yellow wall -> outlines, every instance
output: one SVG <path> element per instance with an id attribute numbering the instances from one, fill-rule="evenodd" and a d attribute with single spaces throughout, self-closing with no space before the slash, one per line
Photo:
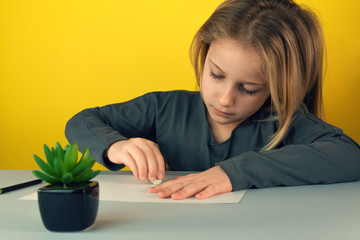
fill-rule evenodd
<path id="1" fill-rule="evenodd" d="M 127 100 L 149 91 L 179 89 L 195 90 L 195 80 L 188 56 L 188 49 L 193 35 L 214 9 L 223 0 L 150 0 L 131 1 L 127 0 L 0 0 L 0 169 L 37 169 L 32 157 L 33 152 L 42 156 L 42 143 L 53 145 L 59 140 L 65 146 L 64 128 L 66 121 L 73 115 L 82 109 Z M 360 51 L 359 47 L 360 37 L 357 26 L 360 21 L 360 1 L 350 0 L 340 3 L 335 0 L 309 0 L 303 1 L 318 9 L 323 19 L 328 46 L 328 71 L 325 87 L 325 98 L 327 121 L 339 127 L 360 143 L 360 113 L 357 106 L 360 102 Z"/>

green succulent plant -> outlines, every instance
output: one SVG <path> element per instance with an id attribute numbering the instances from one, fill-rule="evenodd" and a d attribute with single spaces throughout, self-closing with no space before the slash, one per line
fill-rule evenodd
<path id="1" fill-rule="evenodd" d="M 76 183 L 80 183 L 87 182 L 99 174 L 101 172 L 98 170 L 93 172 L 92 168 L 95 163 L 92 156 L 89 156 L 89 149 L 90 148 L 86 147 L 82 155 L 78 161 L 78 146 L 76 143 L 71 145 L 67 145 L 63 149 L 59 142 L 57 142 L 55 147 L 50 148 L 44 143 L 44 150 L 46 158 L 46 162 L 41 159 L 41 158 L 34 154 L 34 158 L 36 162 L 42 171 L 36 170 L 33 171 L 33 174 L 40 179 L 53 185 L 60 185 L 62 184 L 65 189 L 70 185 Z"/>

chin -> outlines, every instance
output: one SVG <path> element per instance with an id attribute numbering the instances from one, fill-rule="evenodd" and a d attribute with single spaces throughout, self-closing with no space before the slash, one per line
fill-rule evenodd
<path id="1" fill-rule="evenodd" d="M 226 119 L 222 119 L 218 117 L 217 118 L 213 118 L 214 121 L 221 125 L 229 125 L 232 124 L 230 125 L 234 124 L 237 125 L 243 121 L 244 120 L 234 120 Z"/>

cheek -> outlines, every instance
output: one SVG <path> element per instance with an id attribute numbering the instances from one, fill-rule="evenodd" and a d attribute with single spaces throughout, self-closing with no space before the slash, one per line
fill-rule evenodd
<path id="1" fill-rule="evenodd" d="M 206 100 L 211 96 L 213 95 L 213 89 L 209 81 L 210 80 L 205 77 L 204 76 L 200 85 L 200 90 L 202 97 L 203 95 L 204 100 Z"/>
<path id="2" fill-rule="evenodd" d="M 269 96 L 269 94 L 262 94 L 262 95 L 255 98 L 250 97 L 242 98 L 242 100 L 240 100 L 240 104 L 239 104 L 238 108 L 250 114 L 252 114 L 259 110 L 263 105 Z"/>

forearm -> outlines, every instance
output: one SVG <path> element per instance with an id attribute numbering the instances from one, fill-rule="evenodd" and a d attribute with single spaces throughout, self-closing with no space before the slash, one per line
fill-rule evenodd
<path id="1" fill-rule="evenodd" d="M 278 186 L 289 186 L 309 184 L 332 183 L 340 182 L 355 181 L 360 179 L 360 150 L 358 146 L 349 139 L 342 137 L 336 138 L 331 138 L 305 145 L 289 145 L 278 149 L 256 153 L 251 151 L 224 161 L 219 164 L 228 175 L 232 183 L 234 190 L 245 189 L 254 187 L 259 188 Z"/>
<path id="2" fill-rule="evenodd" d="M 124 166 L 122 165 L 111 164 L 106 158 L 106 151 L 111 144 L 117 141 L 126 139 L 128 139 L 116 131 L 105 122 L 97 111 L 96 109 L 87 109 L 73 116 L 68 122 L 65 129 L 65 134 L 67 138 L 70 143 L 77 143 L 80 151 L 84 150 L 87 145 L 90 150 L 90 155 L 92 155 L 97 162 L 103 165 L 111 170 L 119 170 Z"/>

